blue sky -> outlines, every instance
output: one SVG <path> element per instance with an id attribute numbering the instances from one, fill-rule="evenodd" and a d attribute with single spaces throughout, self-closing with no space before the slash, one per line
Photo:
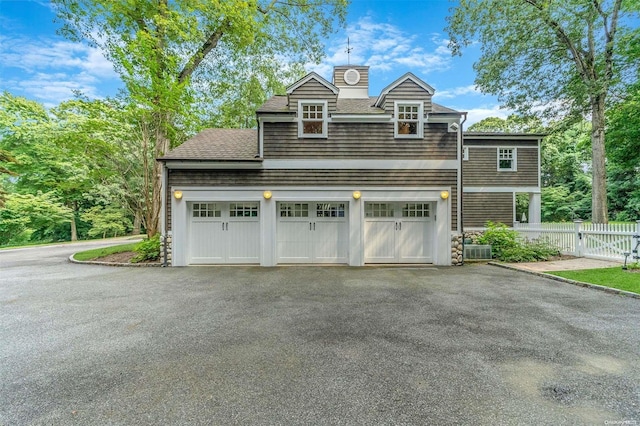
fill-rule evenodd
<path id="1" fill-rule="evenodd" d="M 332 66 L 347 64 L 346 41 L 349 36 L 352 49 L 350 63 L 370 66 L 370 95 L 375 96 L 387 85 L 409 70 L 436 89 L 435 102 L 469 113 L 468 125 L 488 116 L 506 117 L 508 111 L 502 110 L 494 97 L 480 94 L 475 88 L 472 64 L 479 56 L 479 46 L 473 46 L 465 51 L 462 57 L 452 57 L 447 45 L 447 36 L 444 30 L 449 9 L 453 4 L 447 0 L 352 0 L 347 19 L 347 27 L 326 41 L 326 58 L 321 65 L 309 66 L 309 71 L 315 71 L 330 80 Z M 92 98 L 101 98 L 114 95 L 121 86 L 121 82 L 110 64 L 98 50 L 83 44 L 70 42 L 56 34 L 57 25 L 51 5 L 46 0 L 0 0 L 0 90 L 33 99 L 50 106 L 73 97 L 73 91 L 78 90 Z"/>

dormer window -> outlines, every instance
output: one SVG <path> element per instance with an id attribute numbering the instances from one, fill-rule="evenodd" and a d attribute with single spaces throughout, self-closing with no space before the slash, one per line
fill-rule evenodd
<path id="1" fill-rule="evenodd" d="M 298 136 L 301 138 L 327 138 L 327 101 L 299 101 L 298 111 L 299 123 L 299 129 Z"/>
<path id="2" fill-rule="evenodd" d="M 395 129 L 394 133 L 396 138 L 423 138 L 423 133 L 424 122 L 423 119 L 423 102 L 395 102 Z"/>

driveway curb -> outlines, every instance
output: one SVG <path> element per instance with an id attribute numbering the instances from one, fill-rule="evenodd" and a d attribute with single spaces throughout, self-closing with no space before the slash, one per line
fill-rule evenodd
<path id="1" fill-rule="evenodd" d="M 599 285 L 573 280 L 549 274 L 541 272 L 528 270 L 502 263 L 496 262 L 488 262 L 489 265 L 526 273 L 537 276 L 551 279 L 557 281 L 582 287 L 584 287 L 602 291 L 611 294 L 620 295 L 637 299 L 640 299 L 640 294 Z"/>
<path id="2" fill-rule="evenodd" d="M 70 263 L 82 264 L 99 265 L 105 266 L 128 267 L 160 267 L 163 265 L 160 263 L 119 263 L 111 262 L 89 261 L 81 261 L 74 259 L 75 253 L 70 255 L 68 259 Z"/>

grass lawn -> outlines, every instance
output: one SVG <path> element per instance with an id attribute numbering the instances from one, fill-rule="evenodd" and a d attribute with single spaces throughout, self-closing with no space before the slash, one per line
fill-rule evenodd
<path id="1" fill-rule="evenodd" d="M 640 272 L 628 270 L 628 271 L 623 270 L 619 267 L 613 268 L 605 268 L 570 271 L 557 271 L 549 272 L 549 274 L 573 280 L 615 288 L 640 294 Z"/>
<path id="2" fill-rule="evenodd" d="M 81 261 L 95 260 L 95 259 L 116 253 L 128 252 L 133 251 L 134 247 L 139 243 L 131 243 L 90 250 L 79 252 L 74 255 L 74 259 Z"/>

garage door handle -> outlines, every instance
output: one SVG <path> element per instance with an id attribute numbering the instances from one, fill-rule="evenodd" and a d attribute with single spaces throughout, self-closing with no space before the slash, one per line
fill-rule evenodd
<path id="1" fill-rule="evenodd" d="M 395 222 L 395 229 L 397 232 L 398 228 L 398 222 Z"/>
<path id="2" fill-rule="evenodd" d="M 315 231 L 316 225 L 315 221 L 313 224 L 313 231 Z"/>
<path id="3" fill-rule="evenodd" d="M 226 230 L 225 229 L 225 224 L 226 223 L 222 222 L 222 231 Z"/>
<path id="4" fill-rule="evenodd" d="M 226 231 L 228 231 L 228 227 L 229 223 L 227 221 L 226 226 Z"/>
<path id="5" fill-rule="evenodd" d="M 403 229 L 402 228 L 402 222 L 399 222 L 399 230 Z"/>
<path id="6" fill-rule="evenodd" d="M 309 229 L 311 232 L 312 228 L 312 224 L 313 223 L 309 222 Z"/>

